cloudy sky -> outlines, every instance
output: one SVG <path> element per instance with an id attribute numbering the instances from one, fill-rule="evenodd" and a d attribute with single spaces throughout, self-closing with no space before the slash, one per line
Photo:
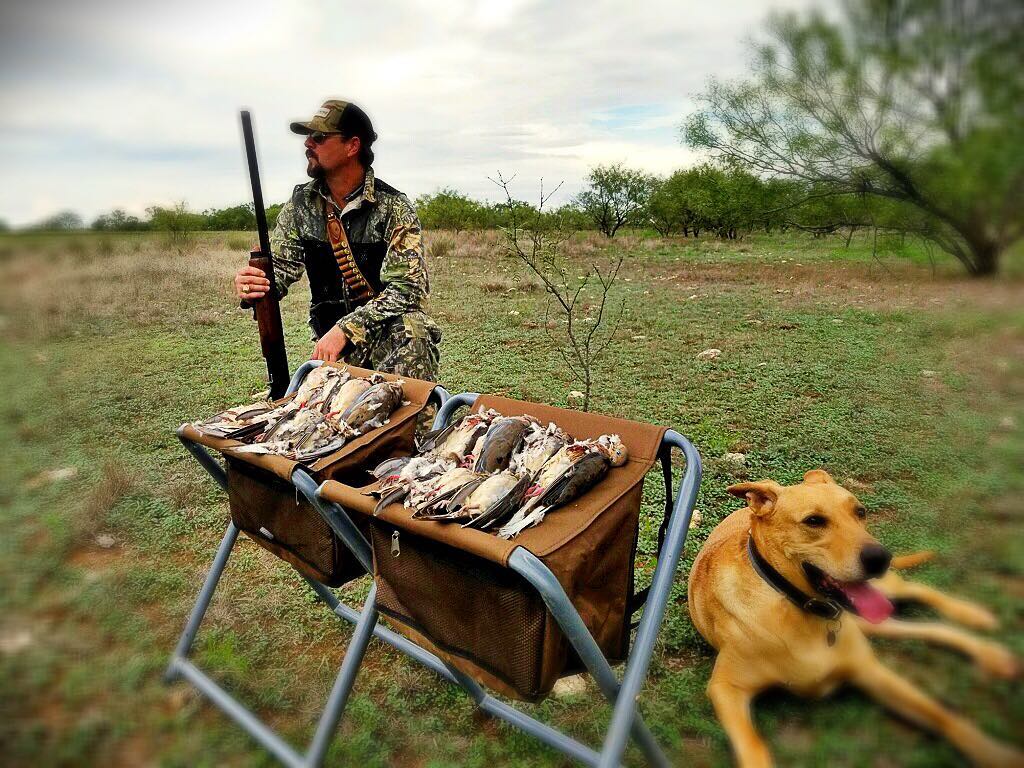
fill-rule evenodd
<path id="1" fill-rule="evenodd" d="M 0 219 L 20 226 L 67 207 L 90 219 L 117 206 L 141 214 L 147 205 L 186 200 L 194 210 L 239 203 L 249 199 L 237 114 L 241 106 L 253 110 L 267 202 L 281 201 L 304 176 L 301 140 L 287 131 L 288 121 L 308 118 L 326 97 L 340 97 L 359 102 L 371 115 L 380 138 L 375 146 L 377 174 L 413 197 L 449 185 L 481 199 L 497 197 L 488 175 L 517 173 L 516 195 L 532 200 L 542 176 L 547 187 L 563 179 L 562 200 L 575 193 L 591 164 L 621 161 L 662 174 L 693 162 L 693 154 L 678 142 L 678 126 L 709 78 L 742 75 L 749 60 L 744 43 L 762 27 L 770 6 L 757 0 L 598 2 L 529 2 L 524 0 L 351 2 L 219 2 L 213 0 L 53 2 L 4 2 L 0 18 Z M 806 6 L 814 0 L 773 1 L 771 9 Z"/>

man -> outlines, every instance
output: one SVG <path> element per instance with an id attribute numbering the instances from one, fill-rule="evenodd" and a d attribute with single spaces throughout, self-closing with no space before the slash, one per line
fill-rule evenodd
<path id="1" fill-rule="evenodd" d="M 419 220 L 406 195 L 374 177 L 372 143 L 378 138 L 366 113 L 353 103 L 329 99 L 308 122 L 291 123 L 291 131 L 306 136 L 307 173 L 313 181 L 296 186 L 289 201 L 283 206 L 270 239 L 277 291 L 283 298 L 291 284 L 307 272 L 311 289 L 310 324 L 315 342 L 311 358 L 329 361 L 341 360 L 362 367 L 434 381 L 437 377 L 441 331 L 423 310 L 429 291 Z M 245 306 L 266 294 L 270 283 L 263 271 L 246 265 L 234 276 L 235 293 Z"/>

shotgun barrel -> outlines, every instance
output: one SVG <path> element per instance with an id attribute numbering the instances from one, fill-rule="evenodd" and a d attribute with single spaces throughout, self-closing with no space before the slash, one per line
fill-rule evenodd
<path id="1" fill-rule="evenodd" d="M 258 326 L 262 353 L 267 365 L 271 400 L 283 397 L 289 382 L 289 372 L 284 335 L 269 239 L 269 234 L 264 206 L 251 118 L 249 111 L 242 110 L 241 120 L 259 240 L 259 249 L 250 253 L 249 265 L 263 271 L 270 282 L 270 287 L 265 296 L 252 302 L 254 313 Z"/>

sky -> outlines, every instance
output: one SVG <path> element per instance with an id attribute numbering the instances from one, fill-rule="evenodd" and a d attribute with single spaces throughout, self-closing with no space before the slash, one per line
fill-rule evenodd
<path id="1" fill-rule="evenodd" d="M 266 203 L 285 201 L 294 185 L 305 181 L 302 139 L 288 132 L 288 122 L 309 118 L 327 97 L 357 101 L 372 116 L 377 134 L 375 172 L 412 198 L 450 186 L 479 199 L 498 199 L 500 191 L 487 179 L 498 172 L 515 177 L 514 194 L 534 201 L 541 190 L 565 182 L 551 203 L 565 202 L 580 189 L 590 166 L 618 162 L 664 175 L 701 159 L 679 142 L 679 127 L 710 78 L 741 77 L 750 62 L 747 42 L 761 30 L 770 10 L 807 7 L 814 0 L 687 2 L 648 1 L 530 2 L 523 0 L 351 2 L 248 2 L 115 0 L 13 2 L 0 7 L 0 220 L 20 227 L 67 208 L 89 220 L 116 207 L 141 215 L 147 206 L 187 201 L 193 211 L 251 201 L 239 129 L 239 108 L 253 111 Z"/>

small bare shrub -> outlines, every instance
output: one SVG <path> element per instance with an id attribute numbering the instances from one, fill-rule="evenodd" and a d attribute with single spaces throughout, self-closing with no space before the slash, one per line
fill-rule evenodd
<path id="1" fill-rule="evenodd" d="M 225 240 L 224 247 L 231 251 L 239 251 L 248 252 L 254 247 L 255 243 L 254 238 L 244 236 L 244 235 L 233 234 L 228 236 Z"/>
<path id="2" fill-rule="evenodd" d="M 512 180 L 499 173 L 491 180 L 504 192 L 508 223 L 502 228 L 506 253 L 522 262 L 542 284 L 547 294 L 543 324 L 552 343 L 571 375 L 583 388 L 580 400 L 581 410 L 588 411 L 594 386 L 593 367 L 612 342 L 625 308 L 624 299 L 615 312 L 610 295 L 623 261 L 622 252 L 602 266 L 594 260 L 581 276 L 567 258 L 565 247 L 574 234 L 561 222 L 544 218 L 545 205 L 561 184 L 545 195 L 542 180 L 538 206 L 525 211 L 516 204 L 509 186 Z M 548 323 L 555 320 L 556 331 Z"/>
<path id="3" fill-rule="evenodd" d="M 83 238 L 77 237 L 67 238 L 64 249 L 66 253 L 76 258 L 86 257 L 89 253 L 89 249 Z"/>
<path id="4" fill-rule="evenodd" d="M 197 244 L 197 231 L 200 225 L 200 219 L 198 215 L 190 212 L 186 203 L 182 201 L 169 208 L 155 206 L 147 209 L 154 229 L 163 232 L 167 246 L 177 251 L 180 255 L 191 252 Z"/>
<path id="5" fill-rule="evenodd" d="M 189 477 L 177 477 L 171 484 L 167 496 L 172 505 L 179 510 L 186 511 L 194 504 L 203 498 L 205 486 L 199 479 L 189 475 Z"/>
<path id="6" fill-rule="evenodd" d="M 436 234 L 429 238 L 427 245 L 427 252 L 429 257 L 434 260 L 447 258 L 454 252 L 456 244 L 455 238 L 447 234 Z"/>
<path id="7" fill-rule="evenodd" d="M 75 526 L 75 538 L 79 541 L 93 536 L 103 528 L 110 510 L 123 498 L 133 492 L 136 487 L 135 479 L 126 466 L 118 461 L 109 461 L 104 465 L 100 480 L 86 496 Z"/>

